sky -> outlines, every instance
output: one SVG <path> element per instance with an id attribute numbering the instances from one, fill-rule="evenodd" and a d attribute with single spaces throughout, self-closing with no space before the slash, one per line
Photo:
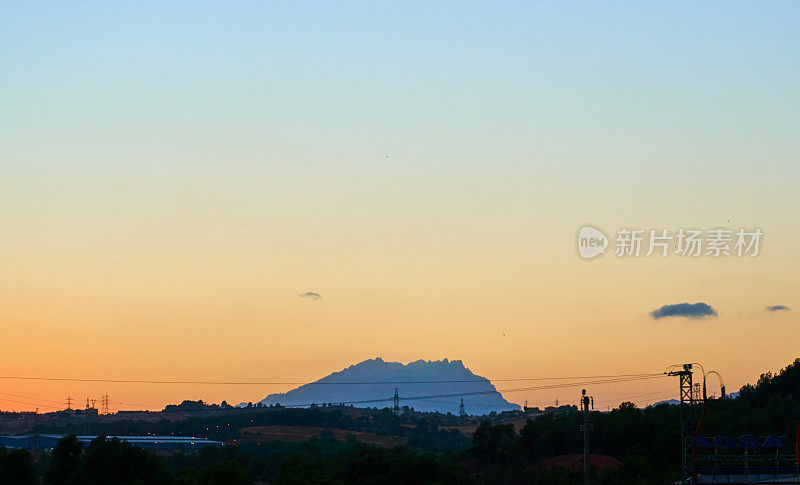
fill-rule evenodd
<path id="1" fill-rule="evenodd" d="M 730 391 L 798 358 L 798 311 L 765 311 L 771 304 L 797 308 L 800 183 L 800 7 L 794 2 L 279 2 L 197 2 L 122 2 L 2 2 L 0 12 L 0 375 L 78 378 L 309 382 L 370 357 L 394 361 L 461 359 L 471 370 L 490 379 L 661 372 L 670 364 L 695 361 L 722 374 Z M 253 401 L 294 386 L 232 386 L 109 384 L 0 379 L 0 409 L 58 408 L 67 396 L 79 401 L 108 393 L 118 409 L 156 408 L 185 399 Z M 611 236 L 620 228 L 760 228 L 764 234 L 758 257 L 616 257 L 611 253 L 586 261 L 576 252 L 576 233 L 588 223 Z M 636 395 L 641 401 L 677 395 L 675 378 L 591 388 L 598 401 L 613 404 Z M 510 401 L 540 405 L 578 401 L 577 388 L 507 394 Z M 700 319 L 650 316 L 663 305 L 699 302 L 711 305 L 718 315 Z"/>

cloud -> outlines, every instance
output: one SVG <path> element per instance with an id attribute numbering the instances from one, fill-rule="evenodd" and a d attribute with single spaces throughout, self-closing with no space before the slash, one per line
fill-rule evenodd
<path id="1" fill-rule="evenodd" d="M 317 300 L 322 299 L 321 295 L 317 293 L 308 291 L 310 292 L 306 292 L 299 295 L 300 298 L 307 299 Z"/>
<path id="2" fill-rule="evenodd" d="M 773 306 L 768 306 L 767 305 L 766 310 L 771 312 L 784 311 L 790 311 L 792 310 L 788 307 L 784 305 L 771 305 Z"/>
<path id="3" fill-rule="evenodd" d="M 656 310 L 652 311 L 649 315 L 654 319 L 658 319 L 666 317 L 682 317 L 694 319 L 699 319 L 717 316 L 717 311 L 706 303 L 699 302 L 694 304 L 688 303 L 665 305 Z"/>

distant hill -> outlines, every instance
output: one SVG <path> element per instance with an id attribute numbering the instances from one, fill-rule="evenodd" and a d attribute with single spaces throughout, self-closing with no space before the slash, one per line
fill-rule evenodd
<path id="1" fill-rule="evenodd" d="M 395 386 L 400 394 L 400 406 L 408 406 L 420 411 L 433 411 L 458 413 L 462 396 L 467 414 L 487 414 L 492 411 L 520 410 L 520 406 L 506 401 L 489 380 L 473 373 L 459 360 L 424 361 L 420 360 L 405 365 L 397 362 L 385 362 L 381 357 L 361 362 L 329 375 L 313 383 L 304 385 L 285 393 L 270 394 L 260 402 L 265 405 L 304 405 L 330 403 L 349 403 L 355 401 L 382 400 L 375 402 L 353 404 L 360 407 L 391 407 Z M 477 395 L 457 396 L 446 396 L 460 393 L 482 393 Z M 445 381 L 467 381 L 465 382 L 430 382 Z M 346 383 L 343 385 L 335 385 L 331 383 Z M 359 384 L 364 382 L 377 384 Z"/>
<path id="2" fill-rule="evenodd" d="M 680 400 L 676 399 L 671 399 L 667 400 L 661 401 L 651 404 L 650 406 L 657 406 L 661 404 L 678 405 L 680 404 Z M 738 392 L 727 394 L 726 399 L 735 399 L 739 396 Z"/>

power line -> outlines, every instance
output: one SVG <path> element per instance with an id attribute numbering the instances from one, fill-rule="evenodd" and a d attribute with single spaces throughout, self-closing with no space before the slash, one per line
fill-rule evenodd
<path id="1" fill-rule="evenodd" d="M 38 397 L 34 396 L 11 393 L 0 391 L 0 401 L 7 402 L 12 402 L 24 404 L 35 405 L 56 409 L 63 409 L 64 400 L 56 400 Z M 125 402 L 115 402 L 109 401 L 109 404 L 116 404 L 126 406 L 135 406 L 154 407 L 161 406 L 158 404 L 149 404 Z M 26 399 L 28 401 L 20 401 L 3 397 L 4 396 L 9 396 Z M 91 408 L 95 408 L 96 399 L 88 399 L 92 403 Z M 44 404 L 49 403 L 61 404 L 61 406 L 55 406 L 51 404 Z"/>
<path id="2" fill-rule="evenodd" d="M 4 391 L 0 391 L 0 395 L 10 396 L 15 397 L 37 401 L 49 402 L 52 403 L 63 404 L 64 400 L 55 400 L 43 398 L 38 397 L 34 396 L 23 395 L 10 393 Z"/>
<path id="3" fill-rule="evenodd" d="M 637 377 L 648 377 L 663 376 L 663 373 L 650 373 L 646 374 L 629 374 L 582 376 L 559 376 L 523 378 L 488 379 L 488 378 L 465 380 L 440 380 L 418 381 L 361 381 L 341 382 L 319 381 L 310 382 L 266 381 L 245 381 L 177 380 L 129 379 L 83 378 L 75 378 L 28 376 L 0 376 L 0 380 L 27 380 L 50 381 L 137 384 L 188 385 L 315 385 L 396 385 L 452 383 L 480 383 L 530 381 L 568 380 L 581 379 Z"/>
<path id="4" fill-rule="evenodd" d="M 473 379 L 469 380 L 459 379 L 423 381 L 369 381 L 347 382 L 238 382 L 216 381 L 179 381 L 104 379 L 25 376 L 0 376 L 1 379 L 83 382 L 154 384 L 170 385 L 175 384 L 222 385 L 372 385 L 428 384 L 481 383 L 527 381 L 549 381 L 583 379 L 591 379 L 584 382 L 573 382 L 509 389 L 491 390 L 422 396 L 404 397 L 402 401 L 420 400 L 492 394 L 496 392 L 513 392 L 552 389 L 590 384 L 599 384 L 623 382 L 664 377 L 664 374 L 621 374 L 586 376 L 558 376 L 497 379 Z M 0 390 L 0 394 L 32 400 L 37 402 L 62 403 L 54 400 L 9 393 Z M 363 404 L 385 402 L 391 401 L 392 397 L 385 399 L 368 399 L 355 401 L 337 402 L 337 404 Z M 59 407 L 48 404 L 39 404 L 2 398 L 3 401 L 32 405 L 38 405 L 49 408 L 58 409 Z M 123 405 L 152 407 L 155 405 L 138 403 L 116 402 Z M 104 395 L 103 409 L 107 414 L 110 401 Z M 306 407 L 310 404 L 289 404 L 287 407 Z"/>
<path id="5" fill-rule="evenodd" d="M 483 395 L 498 393 L 502 393 L 526 391 L 573 387 L 578 386 L 627 382 L 665 377 L 665 374 L 654 374 L 652 375 L 642 375 L 638 377 L 628 377 L 591 381 L 577 382 L 518 388 L 480 391 L 431 395 L 407 397 L 401 397 L 400 400 L 404 401 L 468 396 Z M 362 404 L 386 402 L 393 401 L 392 397 L 384 399 L 375 399 L 351 401 L 336 401 L 335 404 Z M 287 405 L 284 407 L 307 407 L 317 403 L 309 403 L 305 404 L 297 404 Z"/>
<path id="6" fill-rule="evenodd" d="M 468 383 L 480 383 L 530 381 L 552 381 L 586 379 L 586 381 L 542 385 L 517 388 L 419 396 L 403 397 L 402 401 L 421 400 L 433 400 L 437 399 L 511 392 L 529 391 L 560 388 L 591 384 L 617 383 L 665 377 L 661 372 L 651 374 L 627 374 L 584 376 L 554 376 L 530 378 L 522 378 L 455 380 L 407 381 L 369 381 L 347 382 L 312 382 L 308 383 L 290 382 L 239 382 L 217 381 L 176 381 L 154 380 L 126 380 L 108 379 L 12 376 L 0 376 L 1 379 L 84 382 L 125 383 L 170 385 L 174 384 L 239 385 L 267 385 L 271 384 L 294 385 L 393 385 Z M 36 401 L 29 402 L 0 398 L 3 401 L 59 409 L 60 407 L 42 403 L 62 403 L 64 402 L 0 391 L 0 395 L 6 395 Z M 338 404 L 366 404 L 392 401 L 393 397 L 385 399 L 376 399 L 336 402 Z M 152 407 L 156 405 L 149 404 L 122 402 L 114 402 L 121 405 Z M 103 396 L 102 408 L 107 414 L 110 401 L 107 396 Z M 308 407 L 313 403 L 288 405 L 285 407 Z"/>
<path id="7" fill-rule="evenodd" d="M 27 405 L 39 407 L 45 407 L 53 409 L 63 409 L 63 405 L 61 406 L 48 405 L 44 404 L 34 403 L 4 398 L 0 398 L 0 401 L 5 402 L 10 402 Z"/>
<path id="8" fill-rule="evenodd" d="M 656 395 L 660 397 L 661 396 L 670 395 L 674 395 L 674 392 L 672 390 L 664 390 L 652 392 L 635 394 L 622 397 L 612 398 L 602 400 L 597 402 L 600 404 L 605 404 L 611 402 L 621 401 L 633 398 L 638 398 Z M 639 399 L 640 401 L 644 399 Z"/>

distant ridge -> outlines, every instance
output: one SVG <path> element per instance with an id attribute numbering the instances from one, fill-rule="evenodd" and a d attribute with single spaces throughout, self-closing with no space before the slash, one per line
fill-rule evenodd
<path id="1" fill-rule="evenodd" d="M 674 405 L 678 405 L 680 404 L 680 400 L 674 399 L 668 399 L 670 400 L 665 400 L 653 403 L 649 406 L 657 406 L 663 404 Z M 737 391 L 726 396 L 726 399 L 734 399 L 738 398 L 739 394 Z"/>
<path id="2" fill-rule="evenodd" d="M 417 411 L 458 413 L 462 396 L 440 397 L 430 397 L 423 399 L 410 399 L 416 397 L 482 392 L 486 394 L 463 396 L 466 413 L 471 414 L 487 414 L 493 411 L 519 410 L 521 406 L 506 401 L 489 380 L 472 372 L 459 360 L 451 361 L 447 359 L 432 361 L 419 360 L 406 364 L 385 361 L 378 356 L 350 366 L 316 381 L 284 393 L 270 394 L 260 402 L 265 405 L 279 404 L 291 406 L 330 403 L 346 403 L 354 401 L 385 400 L 381 402 L 354 404 L 358 407 L 391 407 L 395 386 L 400 394 L 400 405 L 412 407 Z M 323 383 L 354 383 L 341 385 L 319 385 Z M 430 381 L 471 381 L 467 382 L 434 382 Z M 377 384 L 359 384 L 364 382 Z"/>
<path id="3" fill-rule="evenodd" d="M 680 401 L 676 399 L 670 399 L 666 400 L 663 400 L 649 405 L 648 407 L 652 407 L 664 404 L 671 405 L 679 405 Z"/>

